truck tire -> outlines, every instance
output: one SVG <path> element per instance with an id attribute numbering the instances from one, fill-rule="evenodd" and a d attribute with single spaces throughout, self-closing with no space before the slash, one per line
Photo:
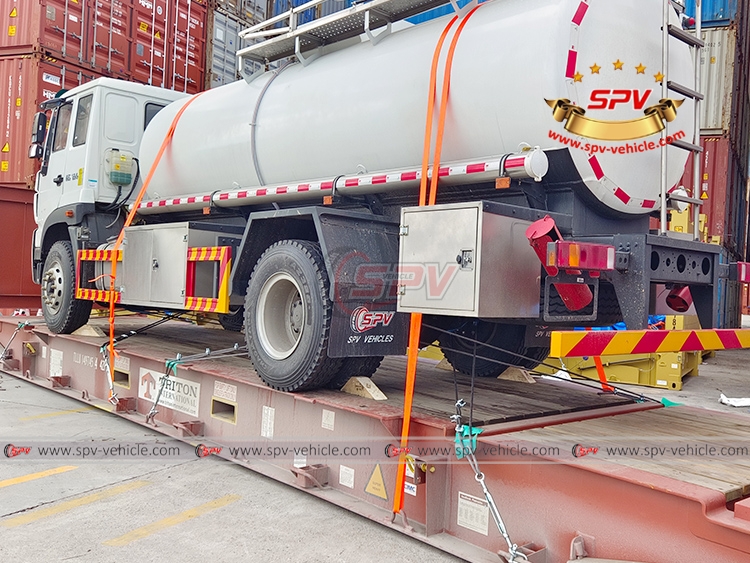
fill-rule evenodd
<path id="1" fill-rule="evenodd" d="M 332 304 L 329 298 L 329 280 L 319 244 L 302 240 L 283 240 L 269 247 L 257 262 L 249 281 L 245 304 L 245 336 L 250 357 L 259 376 L 269 387 L 288 392 L 310 390 L 325 386 L 341 369 L 342 359 L 328 357 L 327 353 L 332 311 Z"/>
<path id="2" fill-rule="evenodd" d="M 470 322 L 453 332 L 458 336 L 451 334 L 443 334 L 440 339 L 440 343 L 442 351 L 449 363 L 460 373 L 471 375 L 473 364 L 476 377 L 496 377 L 511 365 L 521 365 L 524 360 L 509 353 L 478 344 L 476 348 L 476 363 L 473 359 L 474 349 L 473 343 L 457 336 L 474 337 L 474 324 Z M 514 325 L 479 321 L 476 331 L 478 341 L 513 353 L 524 354 L 525 349 L 524 345 L 525 327 L 521 325 Z"/>
<path id="3" fill-rule="evenodd" d="M 347 383 L 350 378 L 355 376 L 370 377 L 375 373 L 383 360 L 383 356 L 374 356 L 370 357 L 354 357 L 344 358 L 342 365 L 339 371 L 328 384 L 327 387 L 331 389 L 340 389 Z"/>
<path id="4" fill-rule="evenodd" d="M 245 314 L 244 306 L 240 306 L 233 312 L 226 314 L 218 314 L 218 320 L 220 324 L 225 330 L 235 332 L 242 332 Z"/>
<path id="5" fill-rule="evenodd" d="M 58 241 L 53 244 L 48 253 L 45 262 L 41 281 L 42 301 L 42 309 L 46 324 L 53 333 L 62 334 L 70 334 L 88 322 L 93 302 L 86 300 L 75 299 L 76 276 L 75 259 L 71 243 L 67 241 Z"/>

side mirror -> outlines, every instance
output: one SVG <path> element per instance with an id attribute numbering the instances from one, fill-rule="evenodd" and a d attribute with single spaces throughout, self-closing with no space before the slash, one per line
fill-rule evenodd
<path id="1" fill-rule="evenodd" d="M 33 122 L 33 128 L 31 136 L 31 145 L 29 148 L 28 157 L 34 159 L 40 159 L 43 155 L 43 144 L 45 139 L 47 123 L 46 113 L 39 112 L 35 114 Z"/>
<path id="2" fill-rule="evenodd" d="M 44 141 L 46 133 L 47 124 L 47 120 L 45 112 L 39 112 L 35 114 L 33 122 L 33 129 L 31 137 L 31 143 L 33 144 L 42 145 Z"/>
<path id="3" fill-rule="evenodd" d="M 32 144 L 29 149 L 28 157 L 32 159 L 38 159 L 42 158 L 43 154 L 43 146 L 39 144 Z"/>

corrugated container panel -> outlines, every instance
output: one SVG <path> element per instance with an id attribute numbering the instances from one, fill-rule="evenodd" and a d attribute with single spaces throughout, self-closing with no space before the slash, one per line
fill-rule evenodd
<path id="1" fill-rule="evenodd" d="M 239 77 L 238 73 L 236 51 L 241 48 L 241 39 L 238 35 L 241 30 L 249 26 L 249 22 L 241 21 L 216 9 L 210 17 L 212 32 L 209 42 L 208 59 L 210 65 L 207 72 L 207 87 L 211 88 L 236 81 Z M 245 59 L 245 73 L 251 73 L 260 69 L 260 65 Z"/>
<path id="2" fill-rule="evenodd" d="M 701 15 L 703 25 L 711 26 L 714 25 L 726 25 L 735 19 L 737 12 L 738 0 L 701 0 Z M 686 5 L 686 14 L 691 17 L 695 17 L 696 13 L 696 4 L 695 0 L 687 0 Z"/>
<path id="3" fill-rule="evenodd" d="M 724 131 L 729 130 L 731 122 L 736 45 L 736 27 L 729 28 L 712 28 L 703 30 L 702 35 L 705 45 L 701 52 L 701 79 L 700 92 L 706 97 L 701 104 L 701 129 L 706 130 L 713 130 L 720 135 Z"/>
<path id="4" fill-rule="evenodd" d="M 0 223 L 3 229 L 3 241 L 0 245 L 0 261 L 3 265 L 3 272 L 0 276 L 0 309 L 28 308 L 33 315 L 41 305 L 39 286 L 33 283 L 31 276 L 31 248 L 33 231 L 36 227 L 33 212 L 33 192 L 0 187 Z"/>
<path id="5" fill-rule="evenodd" d="M 131 32 L 132 26 L 133 11 L 132 0 L 88 0 L 89 10 L 89 17 L 91 22 L 87 47 L 86 61 L 93 66 L 104 70 L 113 77 L 125 78 L 129 77 L 130 61 L 133 41 Z"/>
<path id="6" fill-rule="evenodd" d="M 265 19 L 266 5 L 266 0 L 216 0 L 216 9 L 225 14 L 237 18 L 241 21 L 249 22 L 251 24 L 259 23 Z"/>
<path id="7" fill-rule="evenodd" d="M 80 65 L 85 59 L 85 35 L 88 30 L 85 22 L 88 15 L 86 1 L 73 2 L 69 0 L 35 0 L 15 1 L 4 0 L 1 15 L 3 26 L 3 38 L 0 49 L 0 56 L 20 55 L 33 52 L 42 52 Z"/>
<path id="8" fill-rule="evenodd" d="M 166 66 L 167 30 L 171 29 L 169 25 L 169 12 L 167 0 L 148 0 L 148 1 L 134 3 L 133 28 L 133 36 L 131 56 L 131 78 L 136 81 L 157 86 L 166 87 Z"/>
<path id="9" fill-rule="evenodd" d="M 732 253 L 734 260 L 745 256 L 745 243 L 747 234 L 746 195 L 747 178 L 739 159 L 732 149 L 728 137 L 702 137 L 701 144 L 704 150 L 699 156 L 701 160 L 700 175 L 700 197 L 704 202 L 700 212 L 706 215 L 706 226 L 708 238 L 719 236 L 722 246 Z M 679 184 L 683 185 L 690 191 L 693 185 L 692 155 L 688 161 L 685 172 Z"/>
<path id="10" fill-rule="evenodd" d="M 306 10 L 298 15 L 298 24 L 307 23 L 317 18 L 325 16 L 349 7 L 352 5 L 352 0 L 327 0 L 314 8 Z M 306 3 L 309 0 L 273 0 L 273 16 L 286 12 L 292 8 Z"/>
<path id="11" fill-rule="evenodd" d="M 450 3 L 446 3 L 446 5 L 438 7 L 416 15 L 406 19 L 407 22 L 414 24 L 422 23 L 436 19 L 445 15 L 454 13 L 454 8 Z M 459 7 L 465 6 L 471 0 L 458 0 Z M 485 1 L 487 0 L 481 0 L 480 3 Z"/>
<path id="12" fill-rule="evenodd" d="M 170 45 L 171 52 L 166 53 L 169 60 L 169 82 L 167 86 L 172 89 L 193 94 L 203 90 L 206 61 L 206 28 L 207 10 L 205 4 L 196 0 L 172 0 L 171 8 L 172 34 L 173 40 Z"/>
<path id="13" fill-rule="evenodd" d="M 70 89 L 100 76 L 89 69 L 84 69 L 62 62 L 50 62 L 37 54 L 22 57 L 0 58 L 0 81 L 10 95 L 6 103 L 0 105 L 0 186 L 27 189 L 32 189 L 38 162 L 28 158 L 28 154 L 33 116 L 38 110 L 39 104 L 45 100 L 53 98 L 61 88 Z"/>

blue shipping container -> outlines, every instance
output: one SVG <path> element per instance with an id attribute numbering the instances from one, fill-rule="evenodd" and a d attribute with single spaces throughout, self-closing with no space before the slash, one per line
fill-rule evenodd
<path id="1" fill-rule="evenodd" d="M 704 27 L 725 26 L 736 19 L 737 11 L 737 0 L 701 0 L 701 11 L 702 23 Z M 696 12 L 695 8 L 696 4 L 695 0 L 686 0 L 686 14 L 691 17 L 695 17 Z"/>
<path id="2" fill-rule="evenodd" d="M 350 7 L 352 4 L 352 0 L 329 0 L 314 8 L 308 9 L 298 15 L 298 25 L 310 22 L 320 17 L 326 16 L 337 11 Z M 274 0 L 273 5 L 273 16 L 289 11 L 293 7 L 297 7 L 309 1 L 310 0 Z M 275 27 L 281 27 L 280 23 Z"/>

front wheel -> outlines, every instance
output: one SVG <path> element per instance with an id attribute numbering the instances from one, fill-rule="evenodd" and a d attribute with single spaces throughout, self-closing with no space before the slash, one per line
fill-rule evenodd
<path id="1" fill-rule="evenodd" d="M 328 357 L 327 353 L 332 311 L 332 305 L 329 296 L 329 280 L 319 245 L 309 241 L 285 239 L 268 248 L 258 261 L 249 281 L 245 304 L 245 333 L 249 354 L 258 374 L 265 383 L 276 389 L 289 392 L 315 389 L 326 385 L 335 375 L 341 366 L 342 360 Z"/>
<path id="2" fill-rule="evenodd" d="M 75 299 L 75 259 L 71 243 L 67 241 L 58 241 L 53 244 L 45 260 L 44 269 L 41 280 L 42 298 L 42 309 L 46 324 L 53 333 L 62 334 L 70 334 L 88 322 L 93 302 L 86 300 Z"/>

